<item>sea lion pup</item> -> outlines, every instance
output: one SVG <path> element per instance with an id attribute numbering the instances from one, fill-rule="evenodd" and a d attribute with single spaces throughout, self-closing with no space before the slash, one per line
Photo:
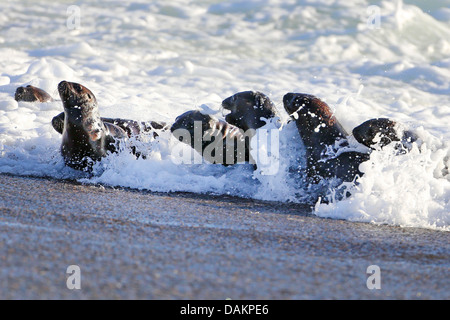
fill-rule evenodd
<path id="1" fill-rule="evenodd" d="M 398 142 L 396 148 L 410 151 L 412 143 L 418 140 L 418 136 L 414 132 L 407 130 L 401 130 L 395 121 L 385 118 L 375 118 L 367 121 L 352 130 L 353 135 L 358 142 L 372 149 L 377 145 L 381 147 L 381 148 L 393 142 Z"/>
<path id="2" fill-rule="evenodd" d="M 155 139 L 158 135 L 157 131 L 164 131 L 168 129 L 167 123 L 154 121 L 146 122 L 140 122 L 133 120 L 114 118 L 103 118 L 102 116 L 101 120 L 105 123 L 110 123 L 115 125 L 119 127 L 124 130 L 127 134 L 129 138 L 138 136 L 144 133 L 153 133 Z M 64 127 L 65 113 L 63 112 L 56 116 L 52 120 L 52 126 L 58 133 L 62 134 Z"/>
<path id="3" fill-rule="evenodd" d="M 206 114 L 196 111 L 189 111 L 178 117 L 170 129 L 174 136 L 182 142 L 188 144 L 208 161 L 214 164 L 221 164 L 227 166 L 247 162 L 255 164 L 250 154 L 249 140 L 255 134 L 250 130 L 244 133 L 242 129 L 223 121 L 218 120 Z"/>
<path id="4" fill-rule="evenodd" d="M 337 178 L 347 182 L 352 182 L 357 175 L 362 176 L 362 174 L 359 170 L 359 165 L 370 158 L 370 154 L 351 151 L 347 151 L 341 148 L 348 146 L 347 138 L 348 134 L 333 114 L 327 104 L 316 97 L 312 95 L 297 93 L 289 93 L 284 96 L 283 101 L 286 110 L 295 120 L 298 130 L 306 148 L 307 164 L 306 173 L 311 178 L 313 183 L 317 183 L 324 178 Z"/>
<path id="5" fill-rule="evenodd" d="M 26 86 L 28 87 L 20 87 L 16 89 L 15 96 L 15 100 L 19 102 L 21 101 L 28 102 L 50 102 L 54 101 L 53 99 L 48 93 L 41 89 L 30 85 Z"/>
<path id="6" fill-rule="evenodd" d="M 222 108 L 232 111 L 225 118 L 228 123 L 233 125 L 246 131 L 250 129 L 258 129 L 264 126 L 267 122 L 262 119 L 270 119 L 276 116 L 276 109 L 270 98 L 261 92 L 245 91 L 236 94 L 226 99 L 222 103 Z"/>
<path id="7" fill-rule="evenodd" d="M 116 152 L 121 139 L 127 138 L 126 132 L 119 127 L 113 124 L 103 122 L 99 115 L 97 101 L 93 93 L 85 87 L 79 84 L 62 81 L 58 86 L 58 90 L 64 106 L 64 123 L 62 137 L 61 151 L 66 165 L 78 170 L 91 171 L 93 163 L 106 156 L 108 152 Z"/>

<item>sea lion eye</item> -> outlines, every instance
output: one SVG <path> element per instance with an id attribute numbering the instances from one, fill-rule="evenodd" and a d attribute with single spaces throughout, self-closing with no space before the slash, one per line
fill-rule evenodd
<path id="1" fill-rule="evenodd" d="M 300 98 L 298 97 L 294 100 L 296 104 L 300 104 L 303 103 L 303 98 Z"/>

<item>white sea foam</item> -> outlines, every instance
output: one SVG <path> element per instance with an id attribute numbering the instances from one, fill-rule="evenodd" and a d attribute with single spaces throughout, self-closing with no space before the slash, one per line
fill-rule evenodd
<path id="1" fill-rule="evenodd" d="M 320 216 L 358 221 L 450 230 L 450 129 L 450 22 L 448 18 L 449 1 L 366 1 L 320 0 L 189 1 L 185 0 L 153 1 L 136 0 L 132 2 L 79 0 L 80 26 L 73 30 L 67 28 L 67 5 L 47 0 L 20 0 L 0 3 L 0 169 L 4 173 L 78 179 L 85 182 L 165 192 L 172 191 L 224 194 L 284 202 L 313 203 L 315 194 L 327 189 L 332 183 L 310 188 L 303 180 L 302 165 L 304 150 L 295 126 L 283 111 L 282 98 L 286 92 L 304 92 L 316 95 L 330 104 L 341 122 L 348 131 L 366 120 L 376 117 L 390 117 L 419 132 L 420 141 L 408 155 L 394 156 L 394 150 L 387 148 L 372 154 L 371 160 L 361 167 L 366 172 L 357 186 L 351 186 L 352 197 L 316 206 L 315 213 Z M 42 88 L 59 100 L 56 87 L 61 80 L 80 82 L 92 90 L 98 98 L 101 116 L 172 122 L 180 113 L 197 108 L 222 119 L 221 101 L 238 91 L 257 90 L 269 95 L 279 110 L 283 128 L 280 134 L 280 154 L 277 175 L 266 175 L 260 169 L 254 172 L 250 166 L 225 167 L 208 164 L 176 166 L 171 150 L 180 143 L 166 132 L 155 141 L 143 146 L 148 158 L 138 160 L 126 153 L 111 155 L 96 167 L 96 176 L 90 177 L 66 167 L 59 152 L 61 136 L 52 129 L 50 120 L 63 110 L 61 101 L 39 104 L 13 101 L 17 86 L 31 84 Z M 376 4 L 381 15 L 379 29 L 369 28 L 367 7 Z"/>

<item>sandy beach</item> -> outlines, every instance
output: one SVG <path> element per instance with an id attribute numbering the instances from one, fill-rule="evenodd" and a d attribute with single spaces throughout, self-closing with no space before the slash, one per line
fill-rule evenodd
<path id="1" fill-rule="evenodd" d="M 448 232 L 377 225 L 319 218 L 311 214 L 309 207 L 228 197 L 187 194 L 166 194 L 83 185 L 71 181 L 0 175 L 0 263 L 1 299 L 258 299 L 450 299 L 450 244 Z M 65 282 L 70 275 L 65 272 L 70 264 L 79 266 L 81 273 L 81 290 L 69 290 Z M 367 289 L 367 268 L 372 265 L 380 266 L 381 290 Z"/>

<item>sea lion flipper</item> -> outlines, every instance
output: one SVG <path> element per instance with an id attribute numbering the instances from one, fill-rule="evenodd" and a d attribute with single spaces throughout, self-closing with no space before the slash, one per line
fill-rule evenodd
<path id="1" fill-rule="evenodd" d="M 119 126 L 112 123 L 104 122 L 104 124 L 107 130 L 107 134 L 110 135 L 116 139 L 124 139 L 128 138 L 128 134 L 127 133 L 124 129 Z"/>
<path id="2" fill-rule="evenodd" d="M 137 136 L 143 132 L 148 133 L 153 132 L 157 136 L 156 130 L 163 130 L 167 129 L 167 125 L 165 123 L 152 121 L 147 123 L 148 122 L 140 122 L 132 120 L 123 119 L 117 118 L 103 118 L 102 116 L 101 121 L 106 124 L 109 123 L 114 125 L 122 129 L 127 133 L 128 137 Z M 64 127 L 64 122 L 65 116 L 63 112 L 56 116 L 52 120 L 52 126 L 58 133 L 62 134 Z"/>
<path id="3" fill-rule="evenodd" d="M 139 122 L 134 120 L 115 118 L 101 118 L 104 123 L 110 123 L 115 125 L 125 130 L 129 137 L 135 137 L 140 135 L 143 133 L 153 133 L 155 139 L 158 135 L 157 130 L 163 130 L 168 129 L 166 123 L 153 121 L 147 122 Z"/>
<path id="4" fill-rule="evenodd" d="M 129 137 L 136 136 L 140 134 L 141 132 L 140 127 L 137 121 L 124 119 L 116 118 L 101 118 L 101 119 L 105 124 L 112 124 L 120 128 L 126 132 L 128 136 Z"/>
<path id="5" fill-rule="evenodd" d="M 52 125 L 55 130 L 60 134 L 63 134 L 64 127 L 64 123 L 65 115 L 63 111 L 62 113 L 61 113 L 53 118 L 52 121 Z"/>
<path id="6" fill-rule="evenodd" d="M 127 139 L 128 135 L 126 131 L 122 128 L 112 123 L 104 122 L 104 125 L 106 129 L 105 136 L 105 146 L 106 150 L 112 153 L 114 153 L 118 151 L 120 142 Z"/>

